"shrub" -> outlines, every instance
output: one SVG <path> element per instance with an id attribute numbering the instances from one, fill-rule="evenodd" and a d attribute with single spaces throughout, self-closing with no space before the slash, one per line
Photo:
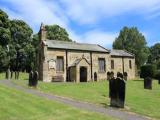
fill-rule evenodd
<path id="1" fill-rule="evenodd" d="M 160 70 L 157 70 L 154 76 L 154 78 L 160 80 Z"/>
<path id="2" fill-rule="evenodd" d="M 140 75 L 141 78 L 152 77 L 154 77 L 156 70 L 156 66 L 154 65 L 149 64 L 141 66 L 141 70 Z"/>

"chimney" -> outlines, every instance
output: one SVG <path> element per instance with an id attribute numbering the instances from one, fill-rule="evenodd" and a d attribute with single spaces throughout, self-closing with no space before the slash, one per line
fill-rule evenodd
<path id="1" fill-rule="evenodd" d="M 45 41 L 46 39 L 46 33 L 45 26 L 42 22 L 41 24 L 39 33 L 40 41 Z"/>

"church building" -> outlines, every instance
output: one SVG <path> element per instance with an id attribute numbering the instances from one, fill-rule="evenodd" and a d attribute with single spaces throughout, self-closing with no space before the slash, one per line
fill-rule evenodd
<path id="1" fill-rule="evenodd" d="M 74 42 L 70 42 L 55 40 L 50 40 L 46 39 L 46 33 L 45 26 L 42 24 L 40 28 L 39 34 L 40 38 L 39 53 L 38 57 L 39 59 L 38 63 L 39 69 L 40 80 L 47 82 L 85 82 L 94 81 L 105 80 L 107 77 L 107 72 L 109 72 L 113 71 L 116 76 L 117 72 L 123 72 L 121 73 L 127 72 L 128 74 L 128 79 L 134 79 L 135 77 L 135 58 L 133 54 L 126 52 L 128 51 L 118 50 L 109 50 L 100 45 L 94 44 L 78 43 Z"/>

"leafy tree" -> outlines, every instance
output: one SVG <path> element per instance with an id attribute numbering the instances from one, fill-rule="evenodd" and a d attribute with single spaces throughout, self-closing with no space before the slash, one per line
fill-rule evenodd
<path id="1" fill-rule="evenodd" d="M 54 40 L 69 41 L 71 41 L 71 38 L 70 40 L 69 35 L 66 30 L 58 25 L 47 25 L 45 26 L 47 33 L 47 39 Z"/>
<path id="2" fill-rule="evenodd" d="M 11 66 L 15 69 L 13 70 L 18 72 L 19 75 L 19 70 L 24 70 L 26 65 L 31 64 L 31 61 L 33 61 L 34 55 L 32 57 L 28 54 L 30 53 L 29 50 L 32 50 L 33 53 L 35 51 L 30 47 L 33 47 L 31 43 L 32 43 L 32 41 L 31 36 L 33 32 L 32 30 L 24 21 L 20 20 L 12 20 L 11 23 L 10 32 L 11 30 L 11 36 L 12 42 L 11 40 L 12 47 L 11 45 L 12 51 L 11 49 L 11 54 L 13 54 L 13 58 L 12 56 L 11 61 L 13 61 L 13 64 Z M 29 59 L 31 60 L 28 60 Z"/>
<path id="3" fill-rule="evenodd" d="M 7 49 L 7 45 L 9 45 L 11 39 L 10 28 L 9 30 L 10 25 L 10 21 L 7 14 L 3 11 L 0 9 L 0 67 L 1 65 L 0 71 L 1 71 L 9 67 L 9 60 L 8 56 L 9 56 Z"/>
<path id="4" fill-rule="evenodd" d="M 135 58 L 136 62 L 138 68 L 146 62 L 149 54 L 149 47 L 148 49 L 147 44 L 145 38 L 142 34 L 143 33 L 140 33 L 136 27 L 128 28 L 129 27 L 124 27 L 120 32 L 118 37 L 116 39 L 113 44 L 113 49 L 123 49 L 128 51 L 134 54 L 135 54 Z"/>
<path id="5" fill-rule="evenodd" d="M 150 57 L 152 58 L 150 58 L 152 63 L 155 62 L 159 61 L 160 59 L 160 43 L 156 43 L 155 45 L 150 48 L 150 53 L 151 51 Z"/>

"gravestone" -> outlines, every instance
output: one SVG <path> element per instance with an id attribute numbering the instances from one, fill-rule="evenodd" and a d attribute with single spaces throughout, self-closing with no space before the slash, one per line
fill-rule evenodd
<path id="1" fill-rule="evenodd" d="M 107 72 L 107 80 L 110 80 L 111 78 L 111 72 Z"/>
<path id="2" fill-rule="evenodd" d="M 32 86 L 33 86 L 33 72 L 32 70 L 29 74 L 29 84 L 27 85 Z"/>
<path id="3" fill-rule="evenodd" d="M 123 74 L 121 73 L 117 73 L 117 78 L 116 78 L 118 86 L 117 85 L 118 93 L 118 98 L 117 103 L 117 107 L 122 108 L 124 108 L 125 98 L 125 94 L 126 84 L 124 79 L 123 78 Z"/>
<path id="4" fill-rule="evenodd" d="M 110 80 L 109 86 L 110 92 L 109 90 L 110 100 L 110 106 L 113 107 L 124 108 L 125 98 L 125 94 L 126 84 L 124 79 L 123 78 L 123 74 L 118 72 L 117 74 L 117 78 L 112 77 Z"/>
<path id="5" fill-rule="evenodd" d="M 94 81 L 97 81 L 97 74 L 98 73 L 94 72 Z"/>
<path id="6" fill-rule="evenodd" d="M 33 77 L 33 84 L 32 84 L 35 88 L 37 86 L 38 82 L 38 76 L 39 76 L 37 71 L 35 71 Z"/>
<path id="7" fill-rule="evenodd" d="M 124 72 L 124 73 L 123 77 L 124 75 L 124 80 L 128 81 L 127 80 L 128 74 L 127 72 Z"/>
<path id="8" fill-rule="evenodd" d="M 148 77 L 144 78 L 144 89 L 152 89 L 152 78 L 151 77 Z"/>
<path id="9" fill-rule="evenodd" d="M 112 72 L 110 72 L 110 78 L 108 79 L 109 81 L 109 98 L 111 95 L 111 88 L 112 82 L 114 79 L 114 73 Z"/>
<path id="10" fill-rule="evenodd" d="M 110 79 L 110 106 L 115 107 L 117 107 L 118 94 L 117 96 L 118 91 L 116 90 L 118 90 L 117 87 L 117 80 L 115 78 L 111 78 L 113 79 Z"/>

